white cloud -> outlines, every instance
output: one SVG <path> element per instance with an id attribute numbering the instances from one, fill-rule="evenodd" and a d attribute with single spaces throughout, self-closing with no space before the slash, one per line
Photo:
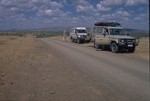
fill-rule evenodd
<path id="1" fill-rule="evenodd" d="M 51 2 L 49 2 L 49 6 L 51 6 L 51 8 L 60 8 L 64 6 L 62 4 L 55 1 Z"/>
<path id="2" fill-rule="evenodd" d="M 134 20 L 136 21 L 140 21 L 143 20 L 139 17 L 135 17 Z"/>
<path id="3" fill-rule="evenodd" d="M 98 11 L 109 11 L 110 9 L 110 8 L 102 6 L 101 4 L 97 4 L 96 7 Z"/>
<path id="4" fill-rule="evenodd" d="M 148 18 L 149 20 L 148 15 L 149 14 L 140 14 L 136 16 L 133 18 L 135 21 L 141 21 L 139 22 L 144 21 L 146 20 L 144 19 L 146 19 L 148 23 Z"/>
<path id="5" fill-rule="evenodd" d="M 42 11 L 38 11 L 42 14 L 46 15 L 50 15 L 50 16 L 55 14 L 55 11 L 50 9 Z"/>
<path id="6" fill-rule="evenodd" d="M 76 5 L 82 5 L 86 6 L 90 4 L 88 1 L 89 0 L 75 0 L 72 2 Z"/>
<path id="7" fill-rule="evenodd" d="M 127 11 L 118 11 L 112 15 L 116 16 L 120 16 L 119 17 L 123 16 L 126 17 L 130 15 Z"/>
<path id="8" fill-rule="evenodd" d="M 148 0 L 126 0 L 125 4 L 126 6 L 130 6 L 142 4 L 148 4 L 149 3 Z"/>
<path id="9" fill-rule="evenodd" d="M 11 6 L 10 11 L 15 12 L 20 10 L 16 7 L 12 7 Z"/>
<path id="10" fill-rule="evenodd" d="M 121 21 L 125 23 L 133 22 L 137 23 L 137 21 L 146 22 L 146 20 L 148 24 L 149 16 L 149 10 L 147 9 L 146 8 L 149 1 L 147 0 L 95 0 L 71 0 L 72 3 L 70 5 L 70 1 L 66 0 L 0 0 L 0 28 L 2 28 L 4 24 L 5 25 L 10 27 L 15 24 L 19 25 L 16 27 L 27 27 L 54 26 L 64 26 L 81 25 L 88 26 L 93 25 L 94 21 Z M 134 6 L 135 4 L 135 9 L 131 9 L 126 11 L 125 7 L 130 6 Z M 148 14 L 144 15 L 146 11 L 146 14 L 148 11 Z M 117 11 L 115 12 L 113 14 L 113 11 Z M 142 12 L 144 14 L 139 14 Z M 139 5 L 138 8 L 136 5 Z"/>
<path id="11" fill-rule="evenodd" d="M 88 6 L 86 6 L 78 5 L 77 8 L 77 12 L 81 12 L 90 13 L 95 12 L 95 10 L 92 5 Z"/>
<path id="12" fill-rule="evenodd" d="M 36 4 L 44 3 L 48 3 L 48 0 L 30 0 L 31 3 L 38 3 Z"/>
<path id="13" fill-rule="evenodd" d="M 93 6 L 93 5 L 88 2 L 88 0 L 77 0 L 72 2 L 75 4 L 76 10 L 77 12 L 81 12 L 89 14 L 92 14 L 96 12 L 96 10 Z"/>
<path id="14" fill-rule="evenodd" d="M 127 6 L 132 6 L 142 4 L 147 4 L 150 2 L 147 0 L 102 0 L 102 2 L 101 0 L 99 4 L 101 4 L 103 6 L 111 6 L 125 4 Z"/>
<path id="15" fill-rule="evenodd" d="M 101 16 L 103 17 L 101 18 L 108 20 L 115 18 L 111 15 L 113 14 L 106 14 Z"/>
<path id="16" fill-rule="evenodd" d="M 128 12 L 120 10 L 121 11 L 114 12 L 116 13 L 107 14 L 103 14 L 101 17 L 102 20 L 107 21 L 119 21 L 119 22 L 123 21 L 127 21 L 130 19 L 128 18 L 130 15 Z"/>
<path id="17" fill-rule="evenodd" d="M 45 10 L 40 10 L 38 13 L 39 16 L 47 17 L 48 16 L 55 16 L 60 17 L 58 16 L 62 17 L 60 16 L 66 16 L 68 14 L 64 12 L 63 12 L 59 9 L 51 10 L 53 9 L 49 9 Z"/>
<path id="18" fill-rule="evenodd" d="M 66 14 L 64 12 L 60 10 L 61 6 L 62 8 L 63 6 L 62 2 L 58 2 L 49 0 L 1 0 L 0 3 L 0 18 L 4 18 L 4 16 L 7 20 L 7 17 L 14 15 L 25 14 L 29 14 L 28 13 L 32 14 L 30 16 L 36 16 L 36 14 L 43 11 L 43 16 L 44 14 L 47 15 L 53 15 L 57 14 L 59 15 L 61 14 L 62 16 Z M 51 8 L 52 10 L 50 13 Z M 30 15 L 26 15 L 28 16 Z"/>
<path id="19" fill-rule="evenodd" d="M 102 0 L 104 1 L 100 1 L 100 4 L 104 6 L 110 6 L 115 5 L 119 5 L 123 3 L 123 0 Z"/>
<path id="20" fill-rule="evenodd" d="M 77 8 L 77 12 L 80 12 L 85 11 L 85 7 L 84 7 L 80 5 L 78 5 Z"/>

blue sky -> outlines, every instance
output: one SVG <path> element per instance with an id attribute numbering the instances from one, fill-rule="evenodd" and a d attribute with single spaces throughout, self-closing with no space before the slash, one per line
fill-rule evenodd
<path id="1" fill-rule="evenodd" d="M 23 29 L 53 27 L 70 27 L 79 26 L 92 27 L 96 21 L 114 21 L 119 22 L 121 23 L 123 27 L 135 29 L 144 29 L 148 30 L 149 28 L 149 0 L 0 0 L 0 29 Z"/>

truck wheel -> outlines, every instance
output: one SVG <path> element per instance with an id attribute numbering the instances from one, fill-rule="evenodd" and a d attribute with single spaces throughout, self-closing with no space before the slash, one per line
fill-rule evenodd
<path id="1" fill-rule="evenodd" d="M 94 48 L 99 49 L 99 45 L 95 43 L 97 42 L 94 41 Z"/>
<path id="2" fill-rule="evenodd" d="M 112 52 L 114 53 L 118 53 L 119 49 L 118 45 L 114 42 L 112 42 L 110 47 Z"/>
<path id="3" fill-rule="evenodd" d="M 79 38 L 77 40 L 78 45 L 79 43 L 80 45 L 80 41 L 81 42 Z"/>

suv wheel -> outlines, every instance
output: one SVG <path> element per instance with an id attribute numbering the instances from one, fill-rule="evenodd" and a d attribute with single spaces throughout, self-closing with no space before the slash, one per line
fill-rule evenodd
<path id="1" fill-rule="evenodd" d="M 118 45 L 114 42 L 112 42 L 110 47 L 112 52 L 115 53 L 116 53 L 120 50 L 119 49 Z"/>

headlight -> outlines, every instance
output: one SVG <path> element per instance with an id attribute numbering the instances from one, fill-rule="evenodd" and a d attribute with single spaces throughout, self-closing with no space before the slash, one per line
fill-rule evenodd
<path id="1" fill-rule="evenodd" d="M 82 36 L 79 35 L 78 37 L 80 38 Z"/>
<path id="2" fill-rule="evenodd" d="M 120 39 L 120 42 L 124 43 L 126 41 L 124 39 Z"/>

